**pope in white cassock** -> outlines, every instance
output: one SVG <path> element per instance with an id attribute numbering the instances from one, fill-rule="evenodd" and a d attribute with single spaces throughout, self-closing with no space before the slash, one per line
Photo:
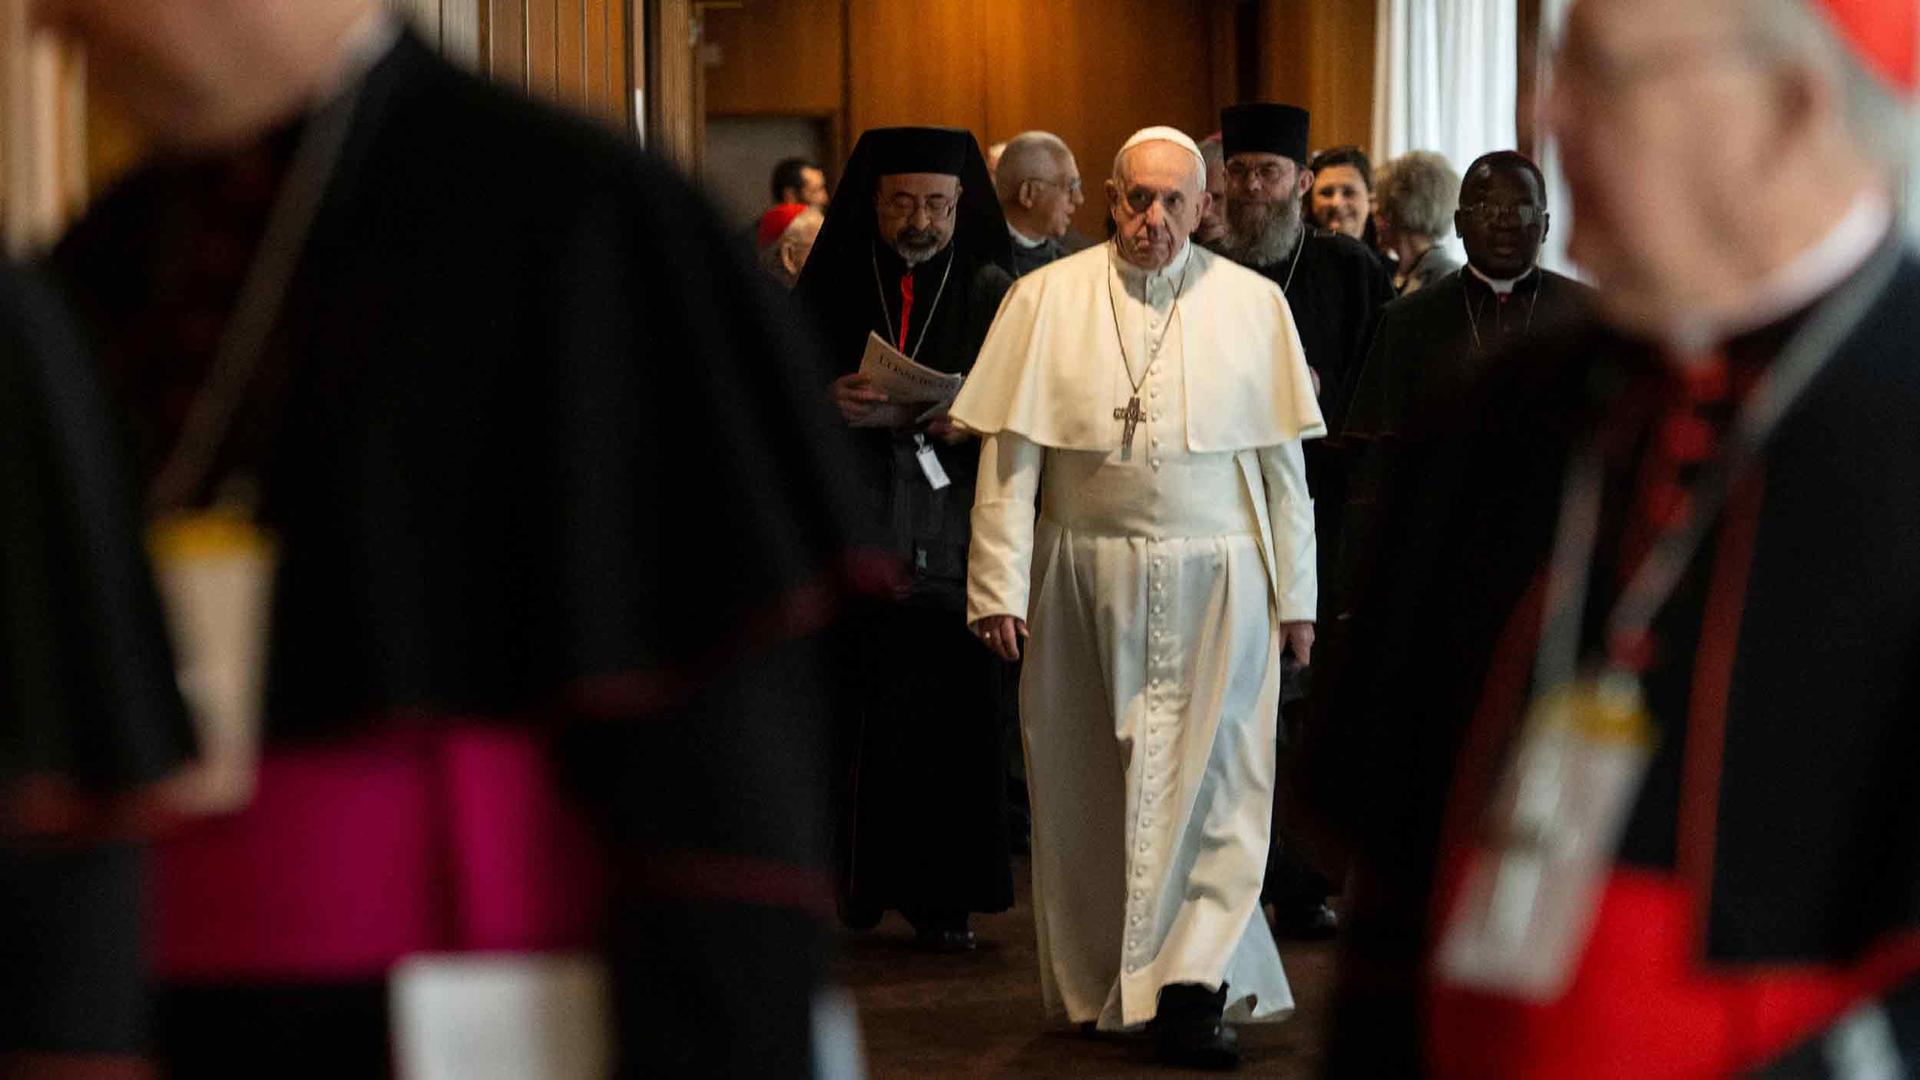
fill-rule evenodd
<path id="1" fill-rule="evenodd" d="M 1279 286 L 1187 241 L 1207 205 L 1204 164 L 1195 143 L 1171 127 L 1137 132 L 1117 155 L 1107 193 L 1118 228 L 1115 239 L 1020 278 L 1005 300 L 951 416 L 983 437 L 968 580 L 968 620 L 991 649 L 1011 660 L 1028 640 L 1020 702 L 1033 812 L 1034 899 L 1045 1000 L 1075 1022 L 1115 1031 L 1151 1021 L 1161 1055 L 1179 1064 L 1224 1067 L 1239 1061 L 1231 1021 L 1279 1019 L 1293 1004 L 1276 946 L 1258 906 L 1271 820 L 1282 647 L 1309 661 L 1316 599 L 1314 524 L 1300 441 L 1326 432 L 1290 311 Z"/>

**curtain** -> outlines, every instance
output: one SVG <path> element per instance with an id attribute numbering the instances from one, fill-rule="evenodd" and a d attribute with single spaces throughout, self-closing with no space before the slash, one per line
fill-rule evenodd
<path id="1" fill-rule="evenodd" d="M 1515 146 L 1518 84 L 1518 0 L 1378 0 L 1374 120 L 1376 163 L 1415 149 L 1439 151 L 1459 170 L 1484 152 Z"/>
<path id="2" fill-rule="evenodd" d="M 1538 161 L 1546 178 L 1548 205 L 1552 218 L 1552 226 L 1541 253 L 1540 264 L 1561 273 L 1576 274 L 1576 269 L 1567 257 L 1567 243 L 1573 224 L 1573 207 L 1557 148 L 1547 128 L 1543 112 L 1535 129 L 1542 134 Z M 1537 107 L 1544 110 L 1547 101 L 1546 92 L 1551 81 L 1555 49 L 1564 29 L 1568 11 L 1575 0 L 1542 0 L 1540 18 L 1539 74 L 1540 92 L 1536 96 Z"/>

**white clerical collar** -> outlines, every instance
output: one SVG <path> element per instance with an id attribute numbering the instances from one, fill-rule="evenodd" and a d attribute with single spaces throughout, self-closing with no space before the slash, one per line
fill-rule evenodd
<path id="1" fill-rule="evenodd" d="M 1848 213 L 1822 239 L 1765 279 L 1743 305 L 1723 315 L 1699 315 L 1676 323 L 1666 335 L 1667 344 L 1682 355 L 1702 353 L 1733 338 L 1771 324 L 1809 306 L 1855 273 L 1872 255 L 1894 223 L 1891 205 L 1884 192 L 1870 191 L 1857 198 Z"/>
<path id="2" fill-rule="evenodd" d="M 1519 276 L 1509 279 L 1499 279 L 1493 278 L 1484 273 L 1480 269 L 1469 262 L 1466 267 L 1473 275 L 1485 284 L 1496 294 L 1502 296 L 1510 295 L 1521 281 L 1525 280 L 1537 268 L 1531 268 Z"/>
<path id="3" fill-rule="evenodd" d="M 1045 242 L 1045 238 L 1034 239 L 1027 236 L 1011 224 L 1008 224 L 1008 231 L 1013 241 L 1022 248 L 1031 249 L 1041 247 Z"/>
<path id="4" fill-rule="evenodd" d="M 1121 256 L 1117 241 L 1109 244 L 1110 259 L 1126 281 L 1133 282 L 1176 279 L 1183 274 L 1191 257 L 1194 245 L 1190 241 L 1184 242 L 1181 248 L 1166 266 L 1152 271 L 1148 271 L 1129 262 Z"/>

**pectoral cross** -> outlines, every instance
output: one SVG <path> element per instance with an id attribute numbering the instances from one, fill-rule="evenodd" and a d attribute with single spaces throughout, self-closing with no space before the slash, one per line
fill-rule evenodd
<path id="1" fill-rule="evenodd" d="M 1114 419 L 1124 421 L 1122 452 L 1122 460 L 1130 459 L 1132 446 L 1136 429 L 1139 422 L 1146 418 L 1138 394 L 1130 398 L 1128 405 L 1124 408 L 1115 408 L 1113 414 Z"/>

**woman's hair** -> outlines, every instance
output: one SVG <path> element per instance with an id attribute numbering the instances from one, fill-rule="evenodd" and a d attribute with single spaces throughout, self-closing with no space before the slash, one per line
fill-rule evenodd
<path id="1" fill-rule="evenodd" d="M 1379 214 L 1395 228 L 1406 234 L 1432 238 L 1444 236 L 1457 208 L 1461 180 L 1443 155 L 1430 151 L 1411 151 L 1390 162 L 1383 168 L 1375 198 Z"/>
<path id="2" fill-rule="evenodd" d="M 1308 169 L 1316 174 L 1327 168 L 1342 166 L 1350 166 L 1358 172 L 1365 187 L 1371 192 L 1374 186 L 1373 169 L 1368 155 L 1358 146 L 1346 145 L 1320 151 L 1312 156 L 1308 164 Z"/>

